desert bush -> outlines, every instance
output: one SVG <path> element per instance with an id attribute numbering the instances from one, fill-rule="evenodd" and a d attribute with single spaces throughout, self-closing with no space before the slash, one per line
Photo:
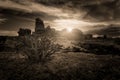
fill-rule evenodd
<path id="1" fill-rule="evenodd" d="M 81 52 L 79 47 L 75 47 L 75 45 L 72 49 L 73 52 Z"/>
<path id="2" fill-rule="evenodd" d="M 44 36 L 40 37 L 25 37 L 23 41 L 21 42 L 24 44 L 20 44 L 21 50 L 20 51 L 26 55 L 28 61 L 32 63 L 44 63 L 50 60 L 51 58 L 52 60 L 52 55 L 60 50 L 62 46 L 54 42 L 54 40 L 48 37 Z"/>
<path id="3" fill-rule="evenodd" d="M 102 44 L 92 43 L 76 43 L 78 44 L 74 44 L 73 51 L 82 52 L 87 52 L 97 54 L 110 54 L 114 55 L 120 55 L 120 54 L 119 54 L 120 50 L 119 48 L 115 47 L 115 45 Z"/>

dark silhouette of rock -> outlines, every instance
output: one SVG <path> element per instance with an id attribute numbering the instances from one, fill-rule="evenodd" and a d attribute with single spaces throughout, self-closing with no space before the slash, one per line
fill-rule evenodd
<path id="1" fill-rule="evenodd" d="M 45 28 L 43 20 L 39 19 L 41 18 L 36 18 L 35 27 L 35 33 L 43 33 L 45 30 Z"/>
<path id="2" fill-rule="evenodd" d="M 24 36 L 31 35 L 31 30 L 29 29 L 24 29 L 20 28 L 18 32 L 19 36 Z"/>

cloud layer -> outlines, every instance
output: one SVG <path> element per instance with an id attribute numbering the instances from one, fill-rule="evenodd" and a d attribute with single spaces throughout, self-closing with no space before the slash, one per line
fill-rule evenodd
<path id="1" fill-rule="evenodd" d="M 0 0 L 0 30 L 5 31 L 17 31 L 20 27 L 29 28 L 33 30 L 34 30 L 34 19 L 37 17 L 39 17 L 43 19 L 46 25 L 50 25 L 55 28 L 58 29 L 62 29 L 67 27 L 78 28 L 82 30 L 83 31 L 89 31 L 87 30 L 92 29 L 99 28 L 94 26 L 97 25 L 107 25 L 112 23 L 113 24 L 119 24 L 120 18 L 120 0 Z M 93 26 L 95 27 L 90 27 Z M 104 28 L 103 26 L 102 28 Z"/>

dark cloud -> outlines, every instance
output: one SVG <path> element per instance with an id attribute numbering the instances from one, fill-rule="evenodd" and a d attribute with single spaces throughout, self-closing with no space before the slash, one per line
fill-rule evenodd
<path id="1" fill-rule="evenodd" d="M 5 16 L 9 16 L 7 15 L 11 16 L 9 15 L 14 16 L 18 16 L 23 18 L 27 18 L 33 21 L 35 18 L 39 17 L 44 19 L 45 20 L 53 20 L 57 18 L 58 18 L 58 17 L 47 14 L 43 12 L 30 12 L 32 13 L 22 11 L 18 9 L 19 10 L 10 9 L 0 8 L 0 13 L 4 15 Z"/>
<path id="2" fill-rule="evenodd" d="M 43 4 L 43 5 L 47 6 L 47 8 L 50 6 L 52 6 L 51 9 L 54 9 L 54 7 L 56 8 L 57 6 L 57 9 L 61 9 L 64 12 L 68 14 L 72 14 L 73 16 L 74 12 L 76 14 L 82 13 L 79 11 L 83 11 L 87 13 L 83 14 L 82 15 L 82 19 L 84 19 L 90 21 L 102 21 L 115 20 L 119 20 L 120 18 L 119 14 L 120 12 L 120 8 L 119 10 L 120 5 L 120 1 L 118 0 L 26 0 L 28 1 L 20 0 L 7 0 L 5 1 L 9 1 L 12 3 L 10 4 L 15 4 L 17 6 L 17 10 L 20 10 L 26 12 L 24 11 L 29 12 L 31 12 L 32 10 L 32 13 L 34 16 L 34 12 L 36 12 L 35 13 L 38 12 L 40 14 L 44 13 L 46 16 L 46 14 L 49 15 L 51 14 L 47 13 L 45 12 L 47 11 L 43 11 L 42 13 L 41 9 L 42 10 L 43 6 L 38 6 L 38 5 L 35 7 L 34 6 L 32 5 L 37 5 L 35 4 L 32 4 L 33 2 L 39 4 Z M 34 11 L 34 7 L 35 8 L 38 7 L 39 7 L 40 11 L 38 11 L 37 12 L 38 9 L 35 10 L 37 11 L 35 11 Z M 16 9 L 12 7 L 10 7 L 13 9 Z M 79 16 L 81 18 L 79 15 L 78 18 L 79 20 Z M 64 16 L 59 16 L 62 17 Z M 31 6 L 32 6 L 33 6 L 32 8 Z M 45 15 L 41 15 L 43 16 Z M 52 15 L 51 17 L 53 17 Z"/>
<path id="3" fill-rule="evenodd" d="M 120 20 L 120 14 L 119 16 L 120 12 L 120 0 L 34 0 L 34 1 L 48 6 L 61 7 L 61 6 L 65 8 L 67 8 L 63 6 L 67 6 L 68 9 L 72 8 L 72 11 L 75 11 L 77 8 L 78 12 L 80 10 L 81 12 L 81 10 L 86 12 L 87 13 L 83 15 L 82 19 L 84 19 L 90 21 L 101 21 L 99 22 L 107 21 Z"/>
<path id="4" fill-rule="evenodd" d="M 120 10 L 120 1 L 118 0 L 113 0 L 105 3 L 97 4 L 87 5 L 83 7 L 89 10 L 88 11 L 88 12 L 85 16 L 85 18 L 88 18 L 88 16 L 92 16 L 91 17 L 96 19 L 98 21 L 106 21 L 119 20 L 120 18 L 120 14 L 119 16 Z"/>

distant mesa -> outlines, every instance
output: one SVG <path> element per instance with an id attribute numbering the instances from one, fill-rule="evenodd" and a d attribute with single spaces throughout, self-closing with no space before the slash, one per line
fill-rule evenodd
<path id="1" fill-rule="evenodd" d="M 21 36 L 25 36 L 32 35 L 37 36 L 41 36 L 41 35 L 46 33 L 47 34 L 48 33 L 52 35 L 55 31 L 55 29 L 53 29 L 49 26 L 45 28 L 44 21 L 42 19 L 38 18 L 36 18 L 35 21 L 35 33 L 34 31 L 31 35 L 31 30 L 30 29 L 26 29 L 20 28 L 18 32 L 18 35 Z"/>
<path id="2" fill-rule="evenodd" d="M 30 29 L 26 29 L 20 28 L 18 32 L 19 36 L 24 36 L 31 35 L 31 30 Z"/>
<path id="3" fill-rule="evenodd" d="M 41 18 L 36 18 L 35 27 L 35 33 L 41 33 L 45 32 L 45 28 L 43 20 L 39 19 Z"/>
<path id="4" fill-rule="evenodd" d="M 33 35 L 40 34 L 44 33 L 45 32 L 45 28 L 43 20 L 39 19 L 41 18 L 36 18 L 35 21 L 35 32 L 33 32 Z M 26 36 L 31 35 L 31 30 L 30 29 L 26 29 L 20 28 L 18 32 L 18 35 L 21 36 Z"/>

